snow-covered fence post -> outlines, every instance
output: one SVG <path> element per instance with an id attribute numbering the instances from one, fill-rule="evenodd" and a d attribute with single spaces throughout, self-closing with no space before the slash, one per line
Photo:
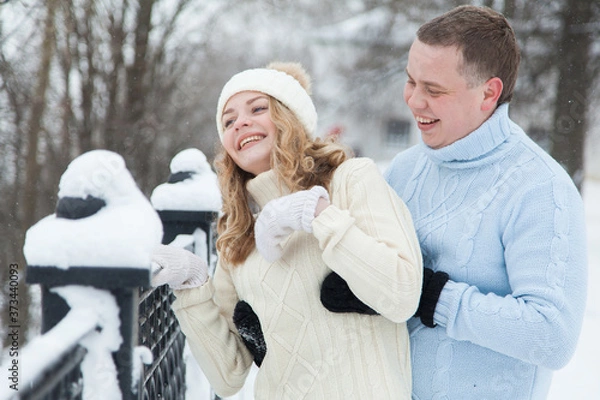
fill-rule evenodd
<path id="1" fill-rule="evenodd" d="M 163 244 L 171 244 L 187 248 L 196 254 L 204 257 L 212 270 L 216 261 L 214 242 L 216 235 L 214 227 L 222 202 L 216 175 L 211 169 L 204 154 L 199 149 L 192 148 L 181 151 L 173 158 L 170 164 L 170 175 L 167 182 L 155 187 L 150 199 L 153 206 L 157 210 L 163 225 Z"/>
<path id="2" fill-rule="evenodd" d="M 152 250 L 161 242 L 162 227 L 159 217 L 148 200 L 138 189 L 121 156 L 105 150 L 93 150 L 73 160 L 61 178 L 56 213 L 44 218 L 27 231 L 24 252 L 27 261 L 26 280 L 42 286 L 42 329 L 45 333 L 62 321 L 69 310 L 82 310 L 86 313 L 97 314 L 98 328 L 83 338 L 80 343 L 88 352 L 81 364 L 83 383 L 83 398 L 139 399 L 141 391 L 141 361 L 148 362 L 148 350 L 138 347 L 138 323 L 139 287 L 150 287 Z M 35 363 L 35 360 L 23 360 L 23 364 Z"/>
<path id="3" fill-rule="evenodd" d="M 149 286 L 150 280 L 149 270 L 145 271 L 139 268 L 121 267 L 72 267 L 65 271 L 57 267 L 28 265 L 27 270 L 27 283 L 40 284 L 42 288 L 42 335 L 54 327 L 51 323 L 59 323 L 67 314 L 70 308 L 62 297 L 54 291 L 58 288 L 74 285 L 79 287 L 84 286 L 100 289 L 107 291 L 114 297 L 118 309 L 119 325 L 119 333 L 122 341 L 117 351 L 113 353 L 117 376 L 123 400 L 130 399 L 138 399 L 139 387 L 139 380 L 134 377 L 132 373 L 138 360 L 136 352 L 138 333 L 138 320 L 139 286 Z M 102 390 L 103 386 L 95 389 L 85 387 L 83 391 L 89 390 Z M 49 317 L 43 313 L 50 313 Z M 106 279 L 107 275 L 112 278 Z M 57 310 L 52 309 L 58 306 Z"/>
<path id="4" fill-rule="evenodd" d="M 170 175 L 167 182 L 157 186 L 152 193 L 150 200 L 160 217 L 163 225 L 163 236 L 162 243 L 186 248 L 205 259 L 209 266 L 209 273 L 213 272 L 216 265 L 216 252 L 214 244 L 216 237 L 216 221 L 222 203 L 216 175 L 211 169 L 204 154 L 198 149 L 191 148 L 182 151 L 173 157 L 170 166 Z M 186 370 L 185 379 L 187 398 L 207 398 L 218 399 L 211 389 L 207 379 L 196 364 L 189 348 L 185 344 L 183 356 Z M 174 299 L 169 289 L 157 288 L 150 296 L 157 296 L 156 291 L 163 295 L 170 294 L 170 299 Z M 173 313 L 169 308 L 166 319 L 172 319 L 177 323 Z M 179 330 L 177 337 L 185 343 L 183 335 Z M 153 382 L 157 378 L 146 376 L 147 382 Z"/>

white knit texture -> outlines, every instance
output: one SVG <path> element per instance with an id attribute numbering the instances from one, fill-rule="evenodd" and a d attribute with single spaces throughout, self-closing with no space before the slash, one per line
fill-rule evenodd
<path id="1" fill-rule="evenodd" d="M 261 322 L 267 349 L 265 358 L 256 376 L 254 398 L 261 399 L 348 400 L 359 399 L 410 400 L 411 386 L 410 351 L 406 321 L 415 312 L 420 296 L 422 267 L 416 234 L 410 223 L 410 214 L 383 179 L 376 165 L 369 159 L 351 159 L 338 167 L 329 186 L 330 204 L 312 222 L 312 235 L 301 231 L 293 232 L 282 244 L 284 251 L 282 257 L 272 264 L 254 250 L 242 265 L 232 266 L 219 261 L 213 277 L 199 289 L 176 292 L 177 299 L 173 306 L 191 350 L 216 393 L 222 397 L 233 396 L 244 385 L 252 360 L 233 324 L 232 313 L 239 299 L 248 301 Z M 322 280 L 333 269 L 345 279 L 357 297 L 381 313 L 371 317 L 355 313 L 332 313 L 322 305 L 319 294 Z M 279 188 L 275 173 L 268 171 L 251 180 L 247 186 L 250 195 L 263 210 L 268 202 L 287 193 Z"/>
<path id="2" fill-rule="evenodd" d="M 208 280 L 208 268 L 206 262 L 188 250 L 168 245 L 158 245 L 152 255 L 152 263 L 157 265 L 160 269 L 158 273 L 152 277 L 152 286 L 158 286 L 168 284 L 171 288 L 177 290 L 194 288 L 202 285 Z"/>
<path id="3" fill-rule="evenodd" d="M 301 230 L 312 234 L 312 222 L 315 217 L 315 212 L 318 200 L 322 197 L 329 201 L 329 196 L 325 188 L 321 186 L 315 186 L 309 190 L 304 190 L 272 200 L 265 206 L 259 215 L 255 224 L 255 237 L 257 249 L 266 260 L 273 262 L 280 258 L 282 254 L 282 249 L 280 243 L 293 232 Z"/>
<path id="4" fill-rule="evenodd" d="M 235 94 L 245 91 L 255 91 L 267 94 L 277 99 L 294 112 L 307 131 L 308 135 L 313 135 L 317 124 L 317 113 L 313 103 L 309 95 L 299 82 L 291 76 L 281 71 L 270 69 L 258 68 L 243 71 L 233 76 L 224 86 L 218 101 L 216 116 L 216 122 L 218 134 L 221 141 L 223 140 L 223 134 L 222 115 L 227 101 Z"/>

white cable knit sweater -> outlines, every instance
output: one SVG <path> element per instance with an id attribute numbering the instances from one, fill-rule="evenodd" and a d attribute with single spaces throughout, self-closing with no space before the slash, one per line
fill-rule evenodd
<path id="1" fill-rule="evenodd" d="M 238 300 L 244 300 L 250 304 L 260 319 L 268 351 L 255 381 L 255 399 L 328 399 L 410 399 L 411 376 L 408 334 L 405 321 L 413 315 L 418 305 L 422 278 L 422 264 L 420 251 L 410 215 L 403 203 L 386 183 L 373 162 L 368 159 L 350 159 L 336 170 L 330 190 L 332 204 L 313 220 L 313 233 L 295 232 L 283 244 L 283 256 L 274 263 L 266 262 L 255 249 L 243 265 L 232 267 L 218 265 L 214 277 L 200 288 L 176 291 L 177 299 L 173 307 L 194 355 L 216 392 L 222 396 L 230 396 L 241 389 L 252 363 L 252 357 L 243 344 L 232 321 L 233 310 Z M 319 298 L 321 281 L 333 270 L 345 279 L 356 296 L 380 314 L 376 316 L 332 313 L 323 307 Z M 257 204 L 262 207 L 271 199 L 287 194 L 280 192 L 273 171 L 267 171 L 249 182 L 247 189 Z"/>

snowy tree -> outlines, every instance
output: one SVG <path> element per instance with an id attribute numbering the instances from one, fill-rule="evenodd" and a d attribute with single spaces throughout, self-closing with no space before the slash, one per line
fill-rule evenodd
<path id="1" fill-rule="evenodd" d="M 20 267 L 20 321 L 25 329 L 33 325 L 28 323 L 29 291 L 24 282 L 23 234 L 33 223 L 54 210 L 58 180 L 68 163 L 79 154 L 95 148 L 106 148 L 122 154 L 146 194 L 164 178 L 164 166 L 176 151 L 192 146 L 204 147 L 211 151 L 216 137 L 210 131 L 199 128 L 207 119 L 197 118 L 197 114 L 214 116 L 213 109 L 203 111 L 198 99 L 203 99 L 202 87 L 191 80 L 190 68 L 198 65 L 199 55 L 205 55 L 213 18 L 227 2 L 204 2 L 156 0 L 137 1 L 120 0 L 8 1 L 0 4 L 0 112 L 3 118 L 0 127 L 1 165 L 4 173 L 0 179 L 1 191 L 10 195 L 0 208 L 0 220 L 7 223 L 1 233 L 2 253 L 0 260 L 3 265 L 14 264 Z M 8 290 L 7 268 L 1 268 L 2 292 Z M 0 300 L 3 318 L 7 304 Z M 201 92 L 192 98 L 188 89 Z"/>

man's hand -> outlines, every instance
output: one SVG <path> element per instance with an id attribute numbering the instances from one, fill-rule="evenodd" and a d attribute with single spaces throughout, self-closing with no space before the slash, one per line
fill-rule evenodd
<path id="1" fill-rule="evenodd" d="M 449 275 L 442 271 L 438 271 L 434 272 L 431 268 L 424 268 L 422 293 L 421 294 L 420 303 L 415 316 L 420 318 L 422 323 L 426 326 L 432 328 L 436 326 L 434 322 L 434 313 L 439 297 L 444 286 L 449 279 Z"/>

